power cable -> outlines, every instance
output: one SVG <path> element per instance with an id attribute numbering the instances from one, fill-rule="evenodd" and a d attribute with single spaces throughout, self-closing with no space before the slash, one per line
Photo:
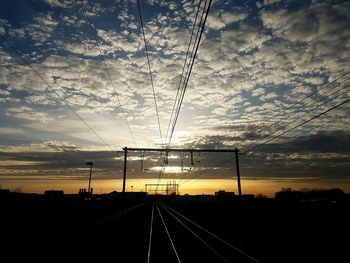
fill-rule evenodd
<path id="1" fill-rule="evenodd" d="M 341 106 L 350 101 L 350 99 L 348 99 L 344 101 L 324 111 L 301 123 L 271 138 L 263 142 L 252 147 L 245 151 L 246 152 L 251 152 L 256 149 L 262 146 L 275 139 L 280 137 L 285 134 L 291 131 L 296 129 L 301 126 L 323 115 Z"/>
<path id="2" fill-rule="evenodd" d="M 116 90 L 115 86 L 110 74 L 108 67 L 104 58 L 103 57 L 103 53 L 100 47 L 98 42 L 97 35 L 93 27 L 88 14 L 87 11 L 86 7 L 84 3 L 84 0 L 80 0 L 82 8 L 84 12 L 84 14 L 89 25 L 90 29 L 95 41 L 95 45 L 99 52 L 104 66 L 110 82 L 114 91 L 116 95 L 117 101 L 121 110 L 126 123 L 129 131 L 132 138 L 132 140 L 136 147 L 137 147 L 137 145 L 132 131 L 129 123 L 124 109 L 120 101 L 118 93 Z"/>
<path id="3" fill-rule="evenodd" d="M 167 129 L 165 140 L 167 140 L 168 136 L 169 128 L 170 128 L 174 113 L 176 104 L 177 101 L 180 93 L 182 80 L 184 76 L 184 72 L 186 64 L 187 64 L 187 60 L 193 37 L 193 35 L 197 20 L 200 9 L 201 1 L 203 0 L 199 0 L 194 22 L 193 25 L 189 42 L 188 47 L 186 53 L 185 60 L 183 66 L 179 84 L 173 106 L 170 119 L 169 118 L 169 123 Z"/>
<path id="4" fill-rule="evenodd" d="M 159 114 L 156 97 L 154 85 L 153 78 L 150 61 L 149 57 L 149 53 L 146 39 L 144 31 L 144 27 L 142 15 L 140 5 L 139 0 L 137 0 L 138 11 L 140 20 L 141 28 L 141 30 L 143 37 L 145 47 L 145 51 L 147 59 L 149 71 L 150 78 L 152 89 L 154 101 L 156 112 L 158 125 L 161 143 L 162 147 L 163 145 L 163 140 L 160 122 Z"/>
<path id="5" fill-rule="evenodd" d="M 338 98 L 348 92 L 348 90 L 346 90 L 332 98 L 327 101 L 326 101 L 321 104 L 318 103 L 328 97 L 325 97 L 313 104 L 317 104 L 317 108 L 312 108 L 306 112 L 301 116 L 296 116 L 296 118 L 288 123 L 289 124 L 284 125 L 282 129 L 286 128 L 287 127 L 296 122 L 302 118 L 306 116 L 310 113 L 314 111 L 318 108 Z M 349 87 L 350 85 L 347 85 L 339 90 L 335 91 L 329 95 L 332 95 Z M 301 112 L 300 110 L 295 112 L 290 116 L 297 115 L 296 114 Z M 267 137 L 269 137 L 277 132 L 278 132 L 278 130 L 273 132 Z M 286 117 L 288 118 L 291 116 Z M 307 106 L 309 106 L 308 104 Z"/>
<path id="6" fill-rule="evenodd" d="M 7 39 L 2 35 L 0 35 L 4 42 L 6 42 L 9 47 L 24 61 L 26 65 L 30 67 L 30 68 L 34 73 L 36 75 L 40 78 L 51 91 L 55 93 L 55 94 L 74 114 L 80 121 L 82 121 L 89 130 L 91 132 L 106 146 L 111 150 L 114 151 L 112 147 L 108 144 L 106 142 L 89 124 L 85 121 L 61 95 L 54 89 L 53 88 L 44 78 L 31 64 L 28 60 L 24 58 L 24 57 Z M 64 93 L 60 88 L 60 90 L 64 95 Z"/>
<path id="7" fill-rule="evenodd" d="M 307 99 L 313 96 L 318 93 L 322 90 L 337 82 L 339 80 L 350 73 L 350 71 L 343 74 L 339 77 L 328 83 L 324 85 L 316 91 L 303 98 L 303 99 L 296 102 L 291 105 L 284 110 L 284 112 L 285 112 L 291 109 L 299 104 L 303 102 Z M 279 116 L 281 116 L 281 112 L 278 112 L 278 113 L 269 118 L 264 121 L 264 123 L 269 122 Z M 258 130 L 256 133 L 260 133 L 260 132 L 265 130 L 273 126 L 275 124 L 273 123 L 263 129 Z M 348 79 L 344 80 L 347 81 Z"/>
<path id="8" fill-rule="evenodd" d="M 192 70 L 197 53 L 202 35 L 204 31 L 204 29 L 209 12 L 212 0 L 209 0 L 209 4 L 208 5 L 203 23 L 201 29 L 199 36 L 199 38 L 195 47 L 195 50 L 193 54 L 193 58 L 190 64 L 187 76 L 187 80 L 186 78 L 185 81 L 183 90 L 175 116 L 170 135 L 168 145 L 170 145 L 171 141 L 176 125 L 183 101 L 184 96 L 187 88 L 188 83 Z"/>

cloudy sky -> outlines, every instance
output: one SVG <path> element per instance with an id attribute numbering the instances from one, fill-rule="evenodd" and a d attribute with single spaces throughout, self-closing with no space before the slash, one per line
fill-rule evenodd
<path id="1" fill-rule="evenodd" d="M 248 153 L 241 157 L 243 177 L 303 178 L 308 177 L 332 180 L 348 179 L 350 169 L 350 103 L 341 104 L 350 98 L 350 3 L 346 1 L 229 1 L 216 1 L 212 3 L 172 140 L 172 145 L 178 147 L 239 149 Z M 21 176 L 72 177 L 85 174 L 84 161 L 91 160 L 95 162 L 97 178 L 121 178 L 122 155 L 115 153 L 125 147 L 159 147 L 161 140 L 139 15 L 136 1 L 118 0 L 93 1 L 63 0 L 5 0 L 0 3 L 0 134 L 0 176 L 7 179 Z M 162 135 L 166 135 L 198 6 L 203 10 L 206 1 L 192 0 L 172 1 L 140 0 L 145 36 L 147 42 Z M 208 178 L 228 178 L 232 176 L 230 155 L 196 155 L 197 165 L 191 169 L 188 156 L 173 156 L 166 174 L 187 177 L 201 175 Z M 156 177 L 163 157 L 145 154 L 145 171 L 140 175 L 140 153 L 135 153 L 130 162 L 131 176 Z M 42 78 L 42 79 L 24 62 L 23 57 Z M 299 127 L 303 123 L 318 115 L 315 119 Z M 181 171 L 181 159 L 186 170 Z M 78 118 L 72 108 L 87 124 Z M 20 58 L 12 47 L 20 53 Z"/>

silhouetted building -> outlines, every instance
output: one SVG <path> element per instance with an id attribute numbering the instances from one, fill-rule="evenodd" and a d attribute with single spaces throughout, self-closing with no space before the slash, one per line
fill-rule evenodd
<path id="1" fill-rule="evenodd" d="M 0 189 L 0 194 L 6 194 L 10 193 L 10 190 L 8 189 Z"/>
<path id="2" fill-rule="evenodd" d="M 233 192 L 227 192 L 224 190 L 220 190 L 216 192 L 215 191 L 215 195 L 216 197 L 225 198 L 230 198 L 235 196 L 235 193 Z"/>
<path id="3" fill-rule="evenodd" d="M 10 195 L 10 190 L 8 189 L 0 189 L 0 198 L 5 198 Z"/>
<path id="4" fill-rule="evenodd" d="M 48 199 L 62 199 L 64 196 L 64 191 L 62 190 L 46 190 L 44 193 L 44 197 Z"/>
<path id="5" fill-rule="evenodd" d="M 255 200 L 255 195 L 253 194 L 241 194 L 243 195 L 239 196 L 240 200 L 248 201 L 252 201 Z"/>
<path id="6" fill-rule="evenodd" d="M 277 200 L 290 202 L 293 201 L 337 201 L 341 200 L 345 198 L 345 194 L 342 190 L 338 188 L 333 188 L 335 189 L 315 189 L 309 190 L 297 191 L 290 189 L 286 189 L 275 193 L 275 197 Z"/>
<path id="7" fill-rule="evenodd" d="M 138 200 L 145 199 L 147 195 L 147 193 L 145 192 L 127 192 L 125 193 L 124 194 L 124 198 L 128 200 Z"/>

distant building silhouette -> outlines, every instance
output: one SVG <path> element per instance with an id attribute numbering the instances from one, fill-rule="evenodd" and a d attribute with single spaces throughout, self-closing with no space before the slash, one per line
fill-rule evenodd
<path id="1" fill-rule="evenodd" d="M 235 197 L 235 193 L 233 192 L 227 192 L 224 190 L 218 190 L 220 191 L 215 192 L 215 196 L 217 197 L 224 198 L 230 198 Z"/>
<path id="2" fill-rule="evenodd" d="M 10 190 L 8 189 L 0 189 L 0 198 L 5 198 L 10 195 Z"/>
<path id="3" fill-rule="evenodd" d="M 275 193 L 275 197 L 277 200 L 284 201 L 292 202 L 293 201 L 339 201 L 345 198 L 345 194 L 342 190 L 338 188 L 328 189 L 303 189 L 302 191 L 298 191 L 287 188 Z"/>
<path id="4" fill-rule="evenodd" d="M 46 190 L 44 193 L 44 197 L 48 199 L 53 199 L 57 200 L 58 199 L 62 199 L 64 196 L 64 191 L 62 190 Z"/>

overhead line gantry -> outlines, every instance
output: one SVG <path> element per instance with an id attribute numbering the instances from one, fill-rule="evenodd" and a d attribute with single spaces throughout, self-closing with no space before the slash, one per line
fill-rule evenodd
<path id="1" fill-rule="evenodd" d="M 171 152 L 182 152 L 182 153 L 186 152 L 190 153 L 191 157 L 191 162 L 192 166 L 194 164 L 193 159 L 193 153 L 198 152 L 222 153 L 234 153 L 235 155 L 236 175 L 237 177 L 238 193 L 240 197 L 242 193 L 241 188 L 240 176 L 239 159 L 238 155 L 239 157 L 240 152 L 237 148 L 233 149 L 205 149 L 183 148 L 131 148 L 125 147 L 123 148 L 124 152 L 124 164 L 123 181 L 123 185 L 122 192 L 125 193 L 126 180 L 127 174 L 127 161 L 128 153 L 129 151 L 146 152 L 158 152 L 163 153 L 163 151 L 166 155 L 166 159 L 165 160 L 167 164 L 167 157 L 170 151 Z"/>

